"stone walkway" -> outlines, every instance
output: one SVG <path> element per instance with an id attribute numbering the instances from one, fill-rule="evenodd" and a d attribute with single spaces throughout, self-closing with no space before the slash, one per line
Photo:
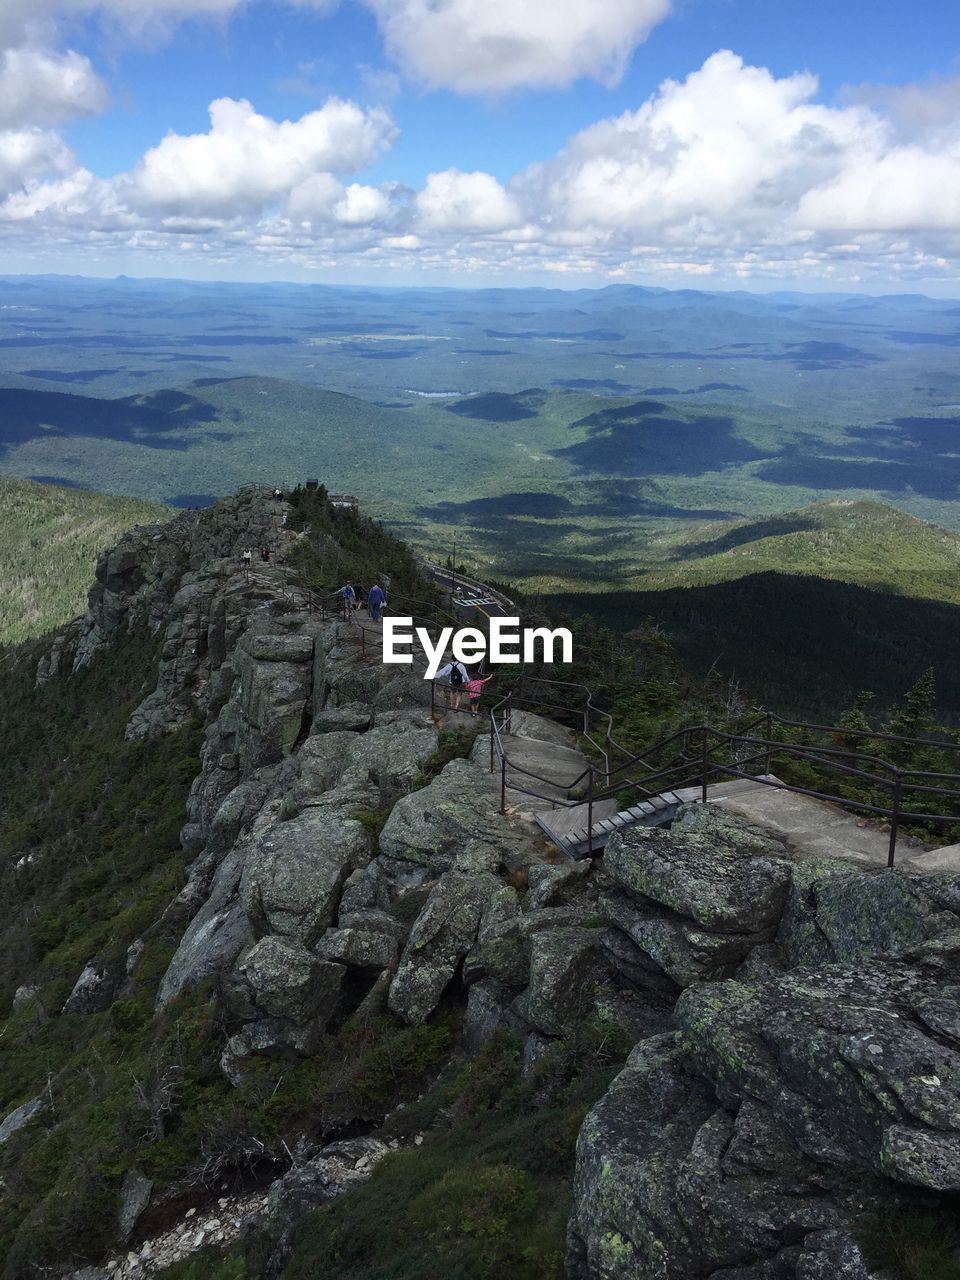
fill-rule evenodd
<path id="1" fill-rule="evenodd" d="M 782 839 L 801 857 L 828 857 L 853 862 L 862 866 L 887 867 L 889 830 L 881 827 L 867 817 L 826 802 L 759 783 L 738 780 L 708 787 L 709 801 Z M 896 865 L 913 871 L 960 870 L 960 846 L 936 849 L 899 834 L 896 848 Z M 699 798 L 699 788 L 690 788 L 691 798 Z"/>

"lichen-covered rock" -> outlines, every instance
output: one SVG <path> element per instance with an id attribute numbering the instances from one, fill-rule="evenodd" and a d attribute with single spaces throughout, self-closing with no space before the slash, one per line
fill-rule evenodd
<path id="1" fill-rule="evenodd" d="M 154 1185 L 153 1180 L 146 1177 L 139 1170 L 130 1168 L 124 1175 L 120 1189 L 121 1201 L 118 1213 L 118 1233 L 121 1243 L 127 1240 L 149 1203 Z"/>
<path id="2" fill-rule="evenodd" d="M 246 1024 L 226 1042 L 220 1061 L 221 1068 L 232 1084 L 239 1087 L 244 1077 L 244 1065 L 247 1059 L 258 1056 L 269 1057 L 309 1056 L 316 1053 L 320 1046 L 324 1029 L 323 1019 L 298 1024 L 289 1019 L 265 1017 Z"/>
<path id="3" fill-rule="evenodd" d="M 583 890 L 592 867 L 590 859 L 568 861 L 557 864 L 537 863 L 528 868 L 528 880 L 527 905 L 530 910 L 563 904 L 565 900 Z"/>
<path id="4" fill-rule="evenodd" d="M 273 1229 L 282 1234 L 294 1226 L 302 1216 L 339 1194 L 368 1179 L 379 1162 L 390 1150 L 386 1143 L 372 1135 L 331 1142 L 309 1160 L 296 1164 L 282 1177 L 271 1184 L 268 1194 L 268 1211 Z"/>
<path id="5" fill-rule="evenodd" d="M 901 1182 L 941 1190 L 960 1190 L 960 1041 L 931 1028 L 923 1013 L 960 979 L 960 936 L 953 933 L 901 958 L 878 957 L 853 969 L 835 965 L 816 970 L 795 970 L 751 986 L 734 981 L 687 989 L 678 1003 L 675 1015 L 700 1069 L 710 1078 L 724 1104 L 733 1108 L 749 1096 L 770 1108 L 801 1151 L 824 1164 L 884 1175 Z"/>
<path id="6" fill-rule="evenodd" d="M 363 732 L 369 729 L 372 722 L 373 710 L 368 703 L 354 702 L 339 706 L 331 706 L 314 712 L 311 729 L 312 734 L 317 735 L 344 731 Z"/>
<path id="7" fill-rule="evenodd" d="M 235 696 L 246 729 L 237 745 L 242 773 L 247 773 L 261 766 L 276 763 L 291 752 L 298 737 L 304 730 L 312 677 L 312 664 L 301 661 L 267 660 L 258 659 L 252 650 L 265 638 L 247 636 L 239 645 L 233 659 L 240 680 Z"/>
<path id="8" fill-rule="evenodd" d="M 620 928 L 608 928 L 601 931 L 600 940 L 612 970 L 624 982 L 673 1007 L 682 987 L 668 976 L 649 954 L 643 950 Z"/>
<path id="9" fill-rule="evenodd" d="M 381 913 L 370 913 L 365 917 L 357 917 L 366 927 L 349 926 L 329 929 L 316 945 L 316 953 L 323 958 L 363 972 L 378 973 L 396 966 L 399 950 L 399 942 L 396 932 L 389 928 L 375 926 L 377 922 L 369 918 Z M 385 922 L 391 917 L 384 917 Z"/>
<path id="10" fill-rule="evenodd" d="M 312 947 L 327 928 L 335 922 L 341 887 L 350 873 L 370 860 L 370 836 L 362 825 L 341 811 L 325 812 L 311 807 L 293 821 L 277 823 L 254 839 L 245 859 L 240 888 L 242 905 L 257 932 L 280 934 Z"/>
<path id="11" fill-rule="evenodd" d="M 254 1012 L 267 1017 L 286 1018 L 298 1024 L 318 1018 L 325 1024 L 336 1007 L 345 971 L 342 965 L 330 962 L 329 958 L 316 955 L 297 942 L 282 937 L 268 936 L 259 940 L 244 956 L 236 968 L 244 1000 L 248 1000 Z"/>
<path id="12" fill-rule="evenodd" d="M 420 1025 L 435 1008 L 461 962 L 475 941 L 485 913 L 492 912 L 499 916 L 504 909 L 505 887 L 491 874 L 451 871 L 441 876 L 413 925 L 390 988 L 389 1008 L 410 1025 Z M 514 907 L 520 910 L 513 894 Z"/>
<path id="13" fill-rule="evenodd" d="M 356 740 L 349 750 L 350 761 L 356 766 L 367 770 L 374 781 L 384 788 L 408 787 L 415 777 L 422 763 L 436 750 L 438 738 L 436 728 L 418 727 L 402 723 L 372 728 Z"/>
<path id="14" fill-rule="evenodd" d="M 375 858 L 365 867 L 351 873 L 344 885 L 340 906 L 341 921 L 343 916 L 371 910 L 384 911 L 390 905 L 390 896 L 389 887 L 379 858 Z"/>
<path id="15" fill-rule="evenodd" d="M 672 911 L 665 911 L 656 904 L 641 905 L 639 900 L 620 892 L 611 892 L 601 896 L 599 906 L 603 917 L 624 934 L 674 982 L 680 986 L 731 976 L 754 948 L 769 941 L 773 934 L 772 928 L 754 933 L 711 931 Z"/>
<path id="16" fill-rule="evenodd" d="M 831 859 L 817 859 L 796 863 L 777 939 L 788 966 L 815 966 L 837 962 L 854 964 L 874 954 L 897 954 L 912 949 L 932 937 L 958 927 L 958 916 L 942 907 L 960 878 L 952 875 L 919 875 L 896 870 L 865 871 L 852 869 Z"/>
<path id="17" fill-rule="evenodd" d="M 470 986 L 463 1026 L 464 1043 L 469 1053 L 477 1053 L 490 1035 L 497 1030 L 508 1030 L 523 1039 L 527 1036 L 529 1028 L 524 1019 L 512 1009 L 511 1004 L 515 994 L 513 989 L 493 978 L 475 982 Z"/>
<path id="18" fill-rule="evenodd" d="M 581 1022 L 590 1015 L 598 988 L 611 977 L 597 929 L 573 928 L 547 929 L 534 933 L 530 940 L 529 984 L 526 991 L 512 1006 L 532 1025 L 548 1035 L 557 1035 Z"/>
<path id="19" fill-rule="evenodd" d="M 211 820 L 207 837 L 207 850 L 217 862 L 235 844 L 240 834 L 249 828 L 266 801 L 269 791 L 267 784 L 255 777 L 230 789 Z"/>
<path id="20" fill-rule="evenodd" d="M 527 839 L 497 812 L 496 791 L 487 774 L 466 760 L 455 759 L 426 787 L 401 798 L 394 807 L 380 835 L 380 851 L 391 858 L 412 861 L 439 873 L 452 869 L 477 872 L 496 870 L 501 864 L 511 868 L 531 861 Z"/>
<path id="21" fill-rule="evenodd" d="M 702 1275 L 676 1203 L 676 1183 L 680 1162 L 691 1147 L 698 1131 L 717 1108 L 704 1081 L 698 1076 L 674 1036 L 666 1035 L 641 1041 L 603 1097 L 587 1115 L 578 1134 L 572 1212 L 568 1229 L 568 1275 L 574 1280 L 690 1280 Z"/>
<path id="22" fill-rule="evenodd" d="M 297 779 L 293 787 L 293 797 L 299 807 L 304 807 L 321 798 L 337 784 L 348 764 L 350 749 L 360 736 L 355 732 L 331 731 L 306 738 L 296 756 Z"/>
<path id="23" fill-rule="evenodd" d="M 838 1171 L 829 1172 L 801 1151 L 779 1124 L 776 1113 L 748 1098 L 736 1111 L 723 1110 L 678 1036 L 665 1034 L 640 1041 L 610 1088 L 585 1119 L 578 1138 L 573 1211 L 568 1232 L 570 1280 L 793 1280 L 801 1275 L 871 1280 L 846 1225 L 864 1199 L 882 1204 L 883 1184 L 866 1178 L 845 1185 Z M 895 1195 L 886 1197 L 889 1208 L 898 1204 Z"/>
<path id="24" fill-rule="evenodd" d="M 492 978 L 514 988 L 524 987 L 529 979 L 532 936 L 543 930 L 567 928 L 582 924 L 587 914 L 584 909 L 562 907 L 528 911 L 522 914 L 516 911 L 505 914 L 501 920 L 489 921 L 464 961 L 464 982 L 472 983 L 485 978 Z"/>
<path id="25" fill-rule="evenodd" d="M 638 895 L 695 922 L 707 931 L 750 934 L 777 928 L 790 882 L 791 862 L 771 855 L 785 850 L 773 838 L 761 837 L 714 807 L 694 806 L 681 813 L 670 829 L 637 827 L 614 833 L 606 849 L 603 868 L 611 878 L 631 895 Z"/>

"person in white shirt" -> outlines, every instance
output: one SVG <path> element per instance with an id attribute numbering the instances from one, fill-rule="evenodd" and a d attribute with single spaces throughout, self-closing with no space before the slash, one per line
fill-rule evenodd
<path id="1" fill-rule="evenodd" d="M 469 673 L 462 662 L 455 660 L 438 670 L 434 680 L 441 680 L 446 679 L 450 689 L 450 708 L 455 711 L 459 710 L 464 687 L 469 678 Z"/>

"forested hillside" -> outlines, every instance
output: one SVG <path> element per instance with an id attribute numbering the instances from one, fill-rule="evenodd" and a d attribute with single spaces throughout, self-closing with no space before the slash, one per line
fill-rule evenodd
<path id="1" fill-rule="evenodd" d="M 55 485 L 45 485 L 0 474 L 0 630 L 0 644 L 15 644 L 56 628 L 83 610 L 98 553 L 115 543 L 122 532 L 133 525 L 170 518 L 170 509 L 157 503 Z"/>

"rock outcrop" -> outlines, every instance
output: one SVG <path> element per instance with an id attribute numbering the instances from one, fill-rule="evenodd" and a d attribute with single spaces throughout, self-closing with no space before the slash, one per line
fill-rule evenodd
<path id="1" fill-rule="evenodd" d="M 957 1191 L 960 1166 L 960 880 L 944 873 L 922 877 L 899 871 L 867 872 L 823 861 L 794 861 L 778 843 L 706 809 L 681 813 L 670 829 L 615 837 L 603 861 L 616 889 L 600 899 L 611 926 L 603 941 L 610 963 L 637 987 L 652 992 L 658 971 L 676 983 L 675 1031 L 641 1039 L 620 1075 L 586 1119 L 579 1135 L 568 1266 L 572 1280 L 823 1280 L 837 1276 L 871 1280 L 857 1242 L 857 1223 L 865 1212 L 896 1214 Z"/>
<path id="2" fill-rule="evenodd" d="M 87 616 L 55 641 L 37 679 L 88 665 L 113 635 L 144 624 L 159 635 L 158 682 L 129 719 L 127 738 L 151 740 L 196 717 L 206 726 L 200 769 L 190 792 L 180 841 L 190 860 L 186 883 L 162 915 L 164 934 L 179 940 L 159 985 L 158 1010 L 198 983 L 215 988 L 224 1020 L 220 1066 L 236 1087 L 259 1079 L 264 1059 L 315 1055 L 330 1033 L 377 1030 L 383 1018 L 405 1037 L 442 1009 L 463 1009 L 462 1049 L 475 1054 L 495 1029 L 520 1040 L 520 1071 L 537 1089 L 584 1025 L 633 1047 L 626 1064 L 586 1116 L 578 1138 L 568 1265 L 573 1280 L 873 1280 L 856 1241 L 861 1215 L 941 1205 L 960 1191 L 960 876 L 862 870 L 820 859 L 801 861 L 783 844 L 709 806 L 687 806 L 668 827 L 614 833 L 600 862 L 544 862 L 545 847 L 520 818 L 502 815 L 484 744 L 436 771 L 437 735 L 425 682 L 360 653 L 355 628 L 319 614 L 281 565 L 241 570 L 236 553 L 275 532 L 280 507 L 254 489 L 204 513 L 185 513 L 163 529 L 137 529 L 100 562 Z M 267 1195 L 221 1204 L 232 1226 L 207 1216 L 194 1241 L 226 1244 L 268 1216 L 281 1242 L 303 1214 L 367 1177 L 388 1147 L 375 1132 L 329 1143 L 330 1132 L 301 1148 Z M 145 945 L 138 939 L 125 961 L 90 959 L 61 1012 L 96 1016 L 125 988 Z M 191 1251 L 188 1230 L 145 1242 L 110 1274 L 140 1276 Z M 120 1237 L 130 1239 L 153 1194 L 150 1180 L 132 1170 L 121 1188 Z M 40 1095 L 18 1105 L 0 1124 L 2 1143 L 47 1108 Z M 37 993 L 23 984 L 14 1002 L 24 1010 Z"/>

